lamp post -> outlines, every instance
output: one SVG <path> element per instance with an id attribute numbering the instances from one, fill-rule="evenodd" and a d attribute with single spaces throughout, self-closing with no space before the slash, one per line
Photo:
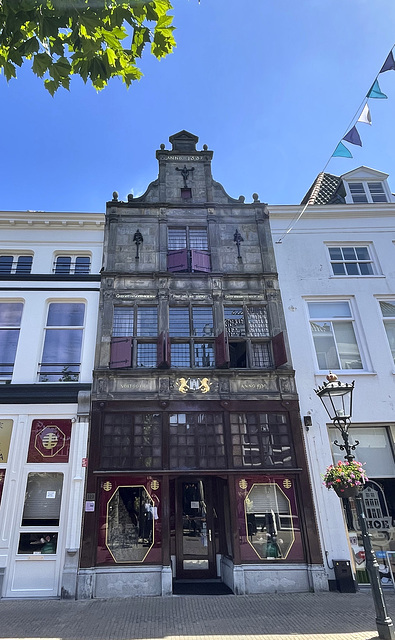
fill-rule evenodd
<path id="1" fill-rule="evenodd" d="M 350 463 L 355 457 L 352 452 L 357 448 L 358 441 L 351 445 L 349 439 L 349 428 L 351 423 L 352 407 L 352 397 L 355 383 L 343 383 L 338 380 L 336 375 L 330 372 L 327 378 L 328 382 L 324 382 L 322 386 L 314 390 L 322 402 L 334 426 L 339 430 L 342 442 L 335 440 L 334 444 L 338 446 L 341 451 L 345 451 L 345 459 Z M 367 527 L 365 510 L 361 492 L 357 491 L 355 498 L 354 496 L 359 525 L 361 532 L 366 561 L 366 567 L 370 581 L 376 613 L 376 624 L 379 637 L 383 640 L 394 640 L 395 636 L 393 623 L 387 612 L 386 606 L 380 582 L 378 562 L 373 551 L 369 532 Z"/>

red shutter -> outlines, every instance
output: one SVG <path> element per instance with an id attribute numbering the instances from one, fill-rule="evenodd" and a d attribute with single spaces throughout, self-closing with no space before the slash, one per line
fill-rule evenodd
<path id="1" fill-rule="evenodd" d="M 187 249 L 182 249 L 180 250 L 168 251 L 168 271 L 174 272 L 179 271 L 188 271 L 188 262 Z"/>
<path id="2" fill-rule="evenodd" d="M 283 331 L 275 336 L 272 340 L 272 344 L 274 360 L 275 366 L 276 368 L 284 364 L 288 361 L 285 345 Z"/>
<path id="3" fill-rule="evenodd" d="M 193 271 L 211 272 L 210 254 L 206 252 L 201 251 L 197 250 L 191 250 L 191 267 Z"/>
<path id="4" fill-rule="evenodd" d="M 220 335 L 215 338 L 215 346 L 216 368 L 228 368 L 230 363 L 230 357 L 229 350 L 228 337 L 224 331 Z"/>
<path id="5" fill-rule="evenodd" d="M 165 369 L 170 367 L 170 340 L 168 332 L 163 332 L 158 336 L 157 347 L 157 367 Z"/>
<path id="6" fill-rule="evenodd" d="M 109 367 L 113 369 L 118 368 L 131 367 L 132 353 L 132 337 L 116 337 L 111 340 L 110 356 L 110 360 Z"/>

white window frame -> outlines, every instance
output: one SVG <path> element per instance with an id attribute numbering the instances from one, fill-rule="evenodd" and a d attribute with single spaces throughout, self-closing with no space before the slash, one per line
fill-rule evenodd
<path id="1" fill-rule="evenodd" d="M 80 252 L 55 252 L 53 259 L 52 273 L 56 275 L 87 275 L 91 273 L 92 265 L 92 256 L 91 252 L 82 251 Z M 89 271 L 86 273 L 81 273 L 75 272 L 77 258 L 89 258 Z M 71 259 L 69 272 L 56 271 L 57 263 L 58 258 L 62 257 L 67 257 Z"/>
<path id="2" fill-rule="evenodd" d="M 345 179 L 344 183 L 346 188 L 347 198 L 347 202 L 351 204 L 361 205 L 362 204 L 385 204 L 393 201 L 390 194 L 387 182 L 385 181 L 372 178 L 373 179 L 362 178 L 364 179 L 358 179 L 347 181 Z M 351 190 L 350 185 L 362 185 L 363 191 L 367 201 L 361 202 L 355 202 Z M 375 194 L 372 195 L 372 193 L 370 189 L 370 185 L 374 185 L 376 184 L 380 184 L 383 190 L 382 194 L 385 196 L 385 201 L 381 200 L 375 200 L 374 198 Z M 363 195 L 362 191 L 360 195 Z"/>
<path id="3" fill-rule="evenodd" d="M 6 256 L 8 257 L 12 257 L 12 265 L 9 274 L 4 273 L 0 273 L 0 276 L 9 275 L 13 275 L 17 274 L 18 259 L 22 257 L 32 257 L 32 263 L 30 271 L 28 272 L 29 274 L 32 272 L 34 253 L 29 251 L 18 251 L 0 250 L 0 257 Z M 22 273 L 19 275 L 23 275 Z"/>
<path id="4" fill-rule="evenodd" d="M 67 381 L 70 382 L 80 382 L 83 363 L 84 343 L 86 331 L 87 313 L 88 305 L 86 299 L 69 299 L 53 299 L 47 300 L 43 331 L 43 336 L 40 354 L 40 362 L 37 369 L 37 381 L 44 384 L 57 382 L 64 383 L 66 380 L 42 380 L 41 377 L 48 375 L 58 375 L 58 373 L 45 372 L 41 370 L 43 365 L 50 366 L 50 363 L 44 363 L 43 360 L 47 330 L 60 330 L 65 329 L 82 330 L 82 337 L 80 349 L 80 359 L 78 372 L 70 372 L 74 379 Z M 48 325 L 48 315 L 51 304 L 83 304 L 84 308 L 84 321 L 82 325 Z M 65 363 L 54 363 L 54 365 L 58 364 L 61 365 Z M 60 373 L 59 376 L 65 374 Z"/>
<path id="5" fill-rule="evenodd" d="M 362 344 L 362 335 L 360 329 L 360 322 L 356 312 L 356 308 L 354 299 L 350 297 L 338 297 L 330 298 L 305 298 L 307 320 L 309 327 L 310 338 L 312 351 L 314 355 L 316 366 L 317 375 L 321 375 L 325 372 L 328 373 L 329 367 L 321 369 L 319 365 L 318 357 L 310 322 L 336 322 L 336 319 L 329 317 L 329 313 L 326 317 L 318 318 L 310 318 L 309 303 L 315 303 L 326 304 L 340 302 L 347 302 L 350 310 L 350 317 L 339 318 L 339 321 L 347 321 L 351 323 L 353 328 L 355 339 L 362 365 L 362 367 L 355 369 L 331 368 L 335 373 L 351 374 L 355 375 L 363 373 L 370 372 L 368 360 Z M 341 366 L 341 361 L 336 340 L 334 340 L 339 364 Z"/>
<path id="6" fill-rule="evenodd" d="M 394 351 L 392 350 L 389 338 L 386 327 L 386 323 L 393 322 L 395 323 L 395 316 L 384 316 L 382 311 L 381 304 L 387 302 L 395 305 L 395 294 L 394 296 L 386 298 L 381 297 L 377 299 L 379 310 L 380 317 L 383 324 L 389 351 L 391 355 L 392 364 L 395 369 L 395 346 Z"/>
<path id="7" fill-rule="evenodd" d="M 330 277 L 337 278 L 355 278 L 382 277 L 382 273 L 378 261 L 372 242 L 328 242 L 325 243 L 327 250 L 327 255 L 330 267 Z M 357 258 L 356 260 L 347 260 L 349 259 L 337 260 L 330 257 L 330 249 L 335 249 L 343 249 L 352 248 L 355 250 L 361 248 L 367 249 L 369 256 L 369 260 L 361 260 Z M 333 264 L 341 264 L 346 265 L 346 263 L 360 264 L 370 264 L 373 272 L 372 274 L 346 274 L 348 273 L 340 274 L 335 274 L 333 271 Z"/>
<path id="8" fill-rule="evenodd" d="M 12 364 L 12 371 L 8 374 L 0 374 L 0 382 L 2 384 L 11 382 L 13 375 L 17 356 L 20 337 L 22 320 L 25 307 L 25 300 L 21 299 L 1 299 L 0 304 L 22 304 L 22 311 L 19 325 L 18 327 L 10 325 L 8 326 L 1 326 L 0 331 L 9 329 L 14 330 L 18 330 L 18 338 L 15 351 L 14 362 L 9 364 Z"/>

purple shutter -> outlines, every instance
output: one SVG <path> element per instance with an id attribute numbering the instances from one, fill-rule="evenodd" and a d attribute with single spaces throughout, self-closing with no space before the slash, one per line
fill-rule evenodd
<path id="1" fill-rule="evenodd" d="M 206 252 L 201 251 L 197 250 L 191 250 L 191 266 L 193 271 L 211 272 L 210 255 Z"/>
<path id="2" fill-rule="evenodd" d="M 276 368 L 284 364 L 288 361 L 285 345 L 283 331 L 275 336 L 272 340 L 272 344 L 274 360 L 275 366 Z"/>
<path id="3" fill-rule="evenodd" d="M 170 340 L 168 332 L 163 332 L 158 336 L 157 347 L 157 368 L 170 368 Z"/>
<path id="4" fill-rule="evenodd" d="M 131 367 L 132 353 L 132 337 L 116 337 L 111 340 L 110 356 L 110 360 L 109 367 L 113 369 L 118 368 Z"/>
<path id="5" fill-rule="evenodd" d="M 188 271 L 188 258 L 186 249 L 182 249 L 180 250 L 168 251 L 168 271 L 174 272 L 179 271 Z"/>
<path id="6" fill-rule="evenodd" d="M 215 348 L 216 368 L 228 368 L 230 363 L 230 357 L 229 350 L 228 337 L 224 331 L 220 335 L 215 338 Z"/>

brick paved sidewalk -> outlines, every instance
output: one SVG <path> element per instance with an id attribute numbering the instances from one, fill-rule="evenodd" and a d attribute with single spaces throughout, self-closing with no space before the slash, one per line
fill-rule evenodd
<path id="1" fill-rule="evenodd" d="M 0 600 L 0 638 L 16 640 L 144 640 L 152 639 L 181 640 L 370 640 L 377 637 L 373 602 L 370 592 L 360 592 L 356 594 L 325 593 L 309 594 L 285 594 L 245 596 L 175 596 L 167 598 L 141 598 L 80 601 L 37 600 Z M 387 591 L 385 595 L 390 615 L 395 619 L 395 594 Z"/>

